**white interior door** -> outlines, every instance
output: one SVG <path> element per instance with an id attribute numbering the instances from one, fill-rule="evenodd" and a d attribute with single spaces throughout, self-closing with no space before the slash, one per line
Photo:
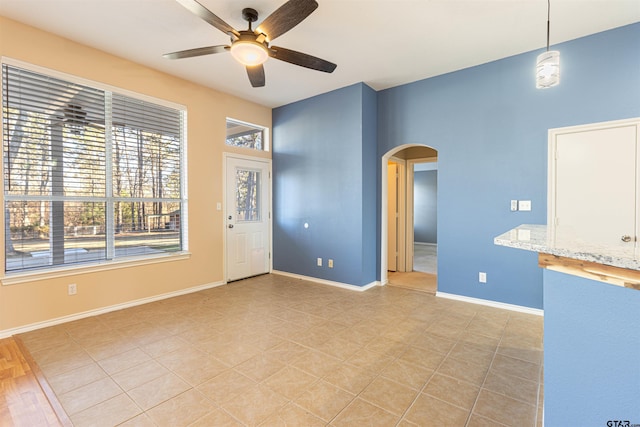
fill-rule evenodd
<path id="1" fill-rule="evenodd" d="M 270 163 L 263 161 L 227 156 L 226 161 L 226 201 L 225 205 L 226 241 L 226 263 L 227 281 L 237 280 L 269 272 L 270 248 Z"/>
<path id="2" fill-rule="evenodd" d="M 578 130 L 555 134 L 555 173 L 555 195 L 551 202 L 555 207 L 555 217 L 550 218 L 554 223 L 557 238 L 569 237 L 589 242 L 611 245 L 619 245 L 625 236 L 629 236 L 631 244 L 636 240 L 637 172 L 637 125 L 630 125 L 588 130 Z"/>

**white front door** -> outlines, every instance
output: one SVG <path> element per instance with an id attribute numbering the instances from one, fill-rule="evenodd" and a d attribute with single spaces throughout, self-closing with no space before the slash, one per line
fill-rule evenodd
<path id="1" fill-rule="evenodd" d="M 560 129 L 551 142 L 555 145 L 555 159 L 553 164 L 555 175 L 555 188 L 551 189 L 555 196 L 551 202 L 555 209 L 550 219 L 555 227 L 556 237 L 576 238 L 583 241 L 616 246 L 628 238 L 631 246 L 636 239 L 637 203 L 637 156 L 637 125 L 631 124 L 614 126 L 598 129 L 572 129 L 565 133 Z"/>
<path id="2" fill-rule="evenodd" d="M 237 280 L 269 272 L 270 268 L 270 249 L 271 245 L 270 236 L 270 162 L 261 160 L 226 156 L 226 194 L 225 213 L 226 235 L 226 263 L 227 281 Z"/>

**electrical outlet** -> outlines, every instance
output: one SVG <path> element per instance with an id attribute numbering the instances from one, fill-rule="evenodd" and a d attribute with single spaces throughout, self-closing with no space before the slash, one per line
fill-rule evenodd
<path id="1" fill-rule="evenodd" d="M 76 295 L 77 293 L 77 285 L 75 284 L 69 284 L 68 287 L 68 295 Z"/>
<path id="2" fill-rule="evenodd" d="M 334 264 L 333 266 L 333 259 L 329 259 L 328 262 L 328 268 L 333 268 Z"/>
<path id="3" fill-rule="evenodd" d="M 317 265 L 318 267 L 322 267 L 322 258 L 317 258 Z"/>
<path id="4" fill-rule="evenodd" d="M 486 283 L 487 281 L 487 276 L 486 272 L 479 272 L 479 274 L 478 279 L 480 283 Z"/>

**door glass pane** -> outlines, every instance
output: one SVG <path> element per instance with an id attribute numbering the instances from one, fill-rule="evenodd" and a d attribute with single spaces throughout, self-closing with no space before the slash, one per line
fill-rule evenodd
<path id="1" fill-rule="evenodd" d="M 247 170 L 238 168 L 236 171 L 236 222 L 249 221 L 260 221 L 260 183 L 261 177 L 259 171 Z"/>

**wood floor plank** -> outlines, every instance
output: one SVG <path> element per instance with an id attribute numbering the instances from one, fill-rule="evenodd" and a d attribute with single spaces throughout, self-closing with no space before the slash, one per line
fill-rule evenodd
<path id="1" fill-rule="evenodd" d="M 0 425 L 5 426 L 25 427 L 40 426 L 72 426 L 71 422 L 60 406 L 57 412 L 54 407 L 59 404 L 49 387 L 49 396 L 45 390 L 49 386 L 42 377 L 43 384 L 38 379 L 38 375 L 42 376 L 35 363 L 31 360 L 27 350 L 22 345 L 19 339 L 12 337 L 0 340 Z"/>

